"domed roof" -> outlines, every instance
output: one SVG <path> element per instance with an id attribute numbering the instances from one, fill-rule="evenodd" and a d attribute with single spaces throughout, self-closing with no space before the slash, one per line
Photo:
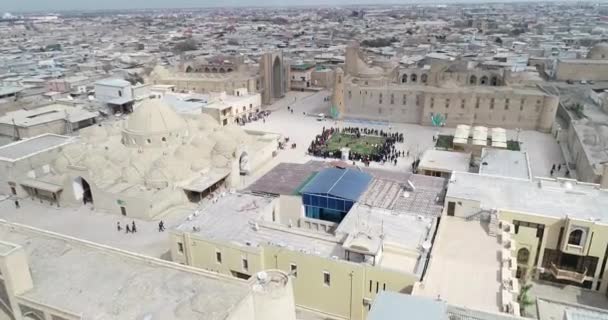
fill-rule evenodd
<path id="1" fill-rule="evenodd" d="M 170 107 L 157 99 L 152 99 L 145 102 L 130 115 L 125 128 L 126 132 L 145 135 L 146 134 L 153 134 L 178 131 L 187 127 L 186 121 L 181 117 Z"/>
<path id="2" fill-rule="evenodd" d="M 587 59 L 591 59 L 598 60 L 608 59 L 608 42 L 602 42 L 595 45 L 595 46 L 591 48 L 587 55 Z"/>
<path id="3" fill-rule="evenodd" d="M 105 127 L 104 127 L 100 124 L 86 128 L 83 128 L 80 132 L 81 136 L 85 139 L 92 142 L 96 142 L 105 140 L 108 136 L 108 133 Z"/>

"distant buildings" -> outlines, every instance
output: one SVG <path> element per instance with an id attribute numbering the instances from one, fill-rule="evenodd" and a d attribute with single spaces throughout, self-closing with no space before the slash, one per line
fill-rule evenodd
<path id="1" fill-rule="evenodd" d="M 465 62 L 445 64 L 436 63 L 420 68 L 402 68 L 395 66 L 385 68 L 377 66 L 370 67 L 360 57 L 358 47 L 351 46 L 347 48 L 345 72 L 343 80 L 335 80 L 334 102 L 341 111 L 341 117 L 348 118 L 379 119 L 388 121 L 432 125 L 432 116 L 441 115 L 445 120 L 445 124 L 452 126 L 459 124 L 494 126 L 537 130 L 547 132 L 552 128 L 559 100 L 555 95 L 541 90 L 535 86 L 531 87 L 512 86 L 508 85 L 508 75 L 504 69 L 488 70 L 470 67 Z"/>

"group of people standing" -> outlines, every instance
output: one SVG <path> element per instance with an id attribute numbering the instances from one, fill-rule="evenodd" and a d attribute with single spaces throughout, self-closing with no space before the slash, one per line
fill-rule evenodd
<path id="1" fill-rule="evenodd" d="M 334 134 L 343 134 L 352 135 L 359 139 L 362 136 L 374 136 L 386 138 L 383 143 L 373 144 L 369 145 L 373 151 L 368 154 L 363 154 L 352 150 L 349 154 L 349 160 L 354 161 L 362 161 L 367 167 L 371 161 L 383 163 L 388 162 L 392 162 L 395 166 L 399 157 L 405 157 L 410 152 L 401 151 L 396 149 L 395 143 L 404 141 L 404 135 L 401 133 L 392 133 L 381 130 L 355 127 L 347 127 L 342 129 L 333 127 L 327 128 L 323 127 L 321 134 L 317 135 L 308 148 L 308 153 L 317 157 L 330 158 L 342 158 L 342 151 L 338 150 L 328 151 L 327 144 Z M 349 144 L 345 144 L 346 147 L 350 147 Z"/>
<path id="2" fill-rule="evenodd" d="M 565 170 L 564 176 L 568 178 L 570 177 L 570 172 L 566 165 L 567 164 L 553 164 L 551 169 L 550 171 L 550 175 L 553 176 L 554 176 L 554 174 L 558 173 L 562 170 L 562 166 Z"/>
<path id="3" fill-rule="evenodd" d="M 390 132 L 386 132 L 382 130 L 354 127 L 346 127 L 342 129 L 342 133 L 352 134 L 357 136 L 358 139 L 361 135 L 374 136 L 383 137 L 388 139 L 386 140 L 393 140 L 393 142 L 397 142 L 401 143 L 404 142 L 404 137 L 403 133 Z M 336 129 L 339 130 L 341 129 Z"/>
<path id="4" fill-rule="evenodd" d="M 125 229 L 125 233 L 137 233 L 137 227 L 135 221 L 134 222 L 133 220 L 131 224 L 127 223 Z M 161 220 L 158 225 L 158 231 L 160 232 L 164 232 L 165 230 L 165 226 L 163 221 Z M 123 228 L 119 220 L 117 223 L 117 230 L 118 232 L 122 232 Z"/>

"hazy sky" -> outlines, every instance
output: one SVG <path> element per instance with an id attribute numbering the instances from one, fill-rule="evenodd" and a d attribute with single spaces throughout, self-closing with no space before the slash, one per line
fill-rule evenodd
<path id="1" fill-rule="evenodd" d="M 182 8 L 205 7 L 230 6 L 271 6 L 306 5 L 337 5 L 381 3 L 390 3 L 425 2 L 427 1 L 413 0 L 301 0 L 297 1 L 291 0 L 0 0 L 0 12 L 35 11 L 71 10 L 92 9 L 117 9 L 140 8 Z"/>

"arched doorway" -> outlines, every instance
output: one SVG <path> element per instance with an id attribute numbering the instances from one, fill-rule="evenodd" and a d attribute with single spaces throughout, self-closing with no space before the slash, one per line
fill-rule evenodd
<path id="1" fill-rule="evenodd" d="M 415 82 L 413 83 L 417 82 L 417 74 L 412 74 L 411 77 L 411 82 Z"/>
<path id="2" fill-rule="evenodd" d="M 408 79 L 408 75 L 407 74 L 403 74 L 401 81 L 403 83 L 407 83 Z"/>
<path id="3" fill-rule="evenodd" d="M 480 82 L 481 85 L 487 85 L 488 81 L 488 77 L 486 76 L 482 76 Z"/>
<path id="4" fill-rule="evenodd" d="M 576 229 L 570 232 L 568 239 L 568 244 L 572 245 L 581 246 L 582 244 L 583 235 L 584 235 L 583 231 L 579 229 Z"/>
<path id="5" fill-rule="evenodd" d="M 470 78 L 469 83 L 471 85 L 476 85 L 477 83 L 477 77 L 474 75 L 473 74 Z"/>
<path id="6" fill-rule="evenodd" d="M 530 255 L 530 251 L 526 248 L 520 248 L 517 254 L 517 263 L 520 264 L 528 264 Z"/>
<path id="7" fill-rule="evenodd" d="M 421 82 L 425 84 L 427 83 L 428 78 L 427 74 L 422 74 L 421 77 Z"/>
<path id="8" fill-rule="evenodd" d="M 239 164 L 240 174 L 243 175 L 248 175 L 250 172 L 250 168 L 249 157 L 247 153 L 245 152 L 244 152 L 240 155 L 239 160 Z"/>
<path id="9" fill-rule="evenodd" d="M 186 73 L 190 73 L 194 71 L 193 70 L 191 66 L 188 66 L 185 71 Z"/>
<path id="10" fill-rule="evenodd" d="M 282 65 L 279 57 L 275 57 L 273 64 L 272 71 L 272 89 L 273 95 L 275 98 L 283 96 L 282 95 L 282 75 L 281 77 L 282 71 Z"/>
<path id="11" fill-rule="evenodd" d="M 82 177 L 78 177 L 74 179 L 73 184 L 73 190 L 76 200 L 82 200 L 84 204 L 91 203 L 93 203 L 93 198 L 90 186 L 88 182 L 83 178 Z"/>
<path id="12" fill-rule="evenodd" d="M 497 86 L 498 84 L 498 80 L 497 76 L 493 76 L 491 79 L 491 85 L 493 86 Z"/>

